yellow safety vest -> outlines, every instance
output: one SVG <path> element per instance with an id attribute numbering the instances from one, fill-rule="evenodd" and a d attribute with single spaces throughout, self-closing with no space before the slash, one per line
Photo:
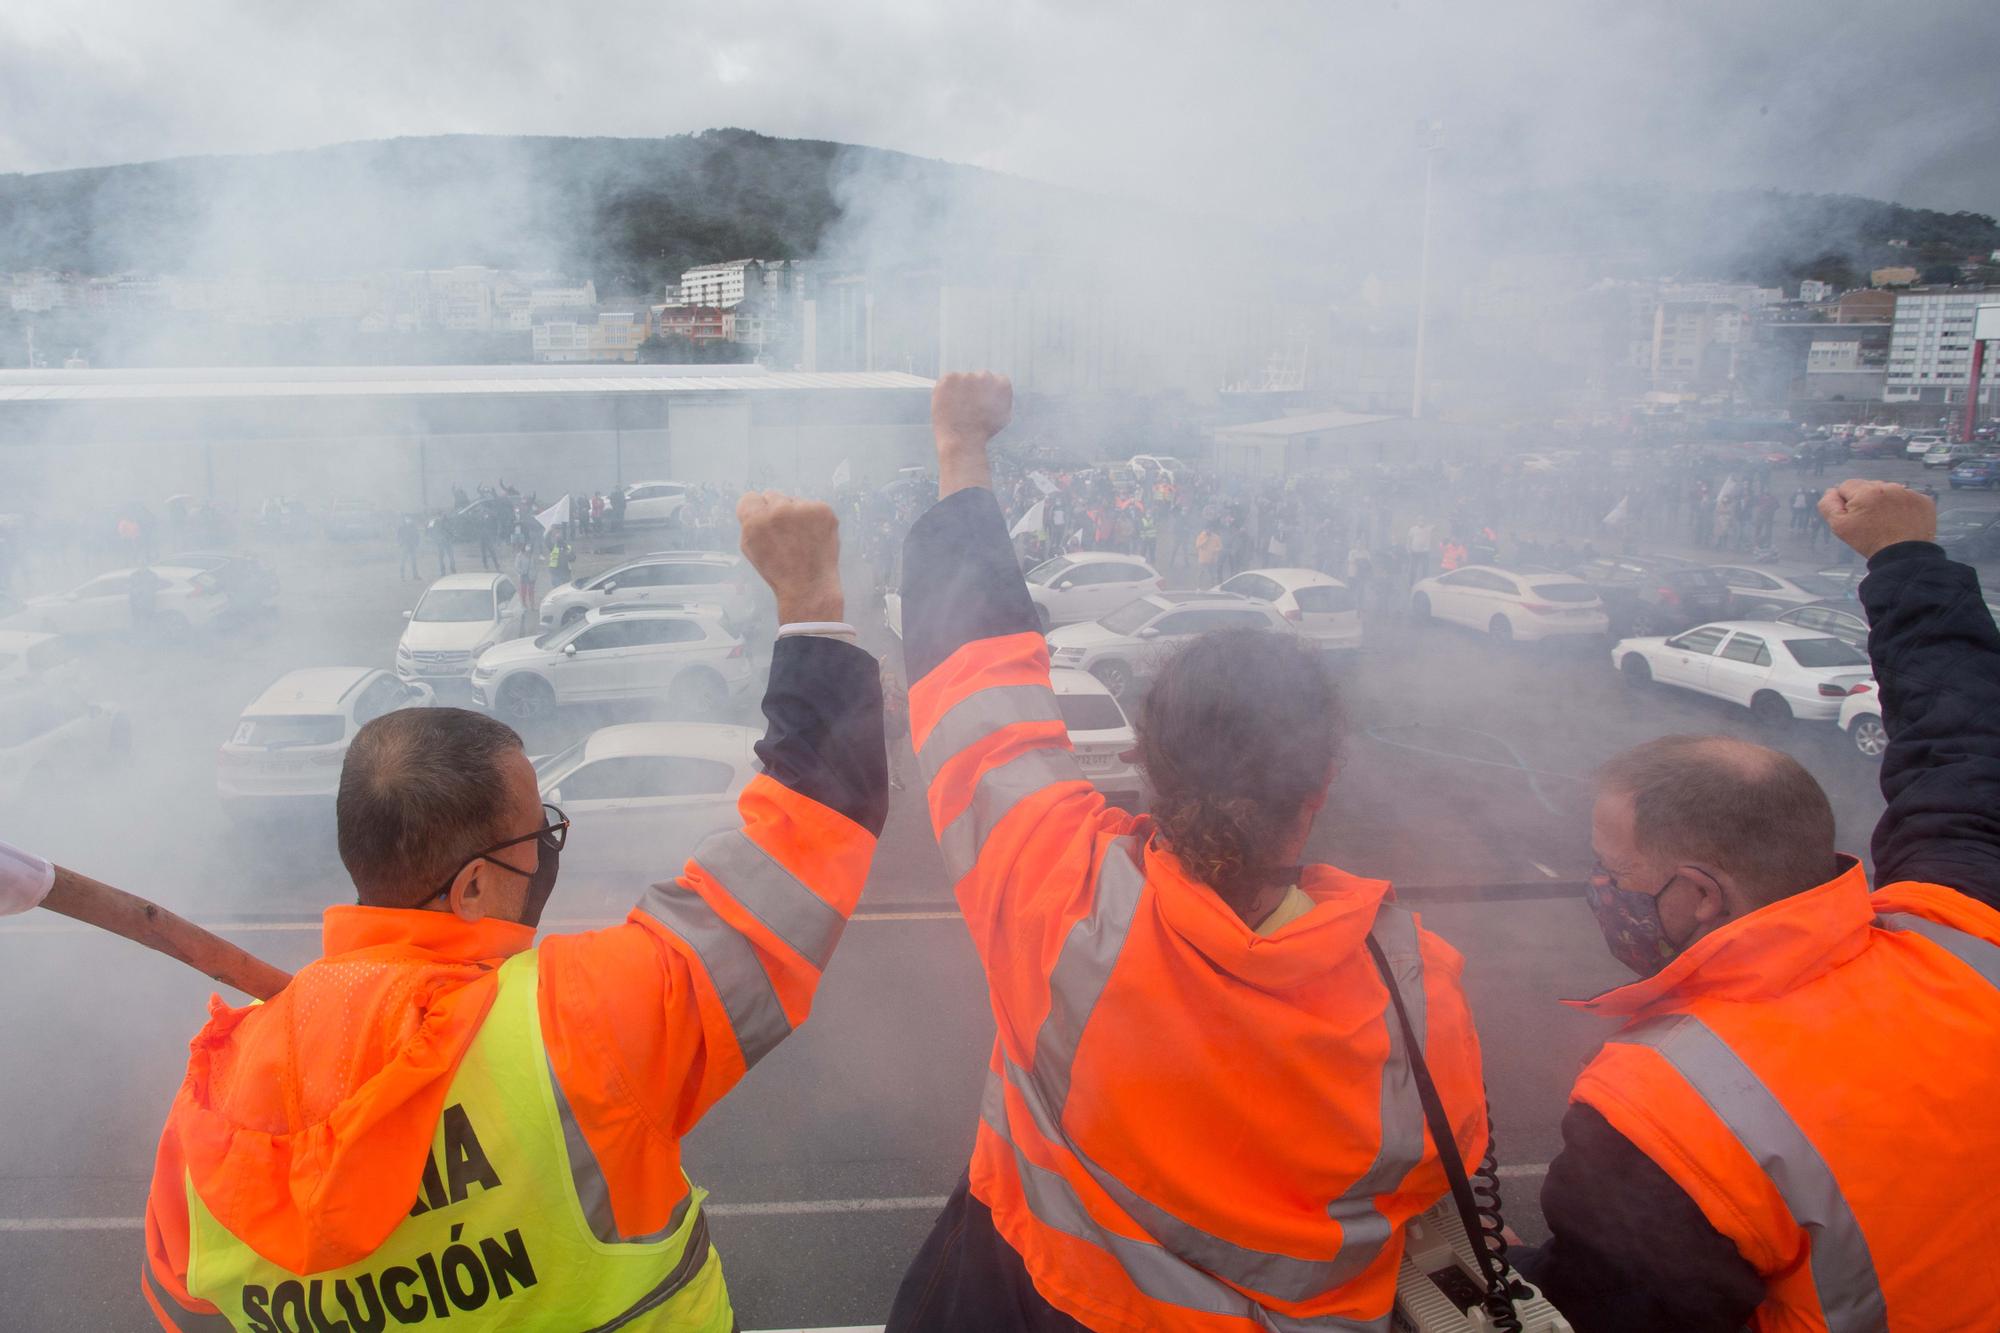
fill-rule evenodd
<path id="1" fill-rule="evenodd" d="M 706 1192 L 690 1186 L 686 1203 L 662 1235 L 621 1239 L 610 1214 L 607 1184 L 550 1071 L 537 1008 L 538 953 L 530 949 L 502 964 L 493 1005 L 454 1077 L 412 1212 L 369 1257 L 348 1267 L 307 1275 L 290 1273 L 264 1259 L 220 1224 L 188 1183 L 188 1291 L 216 1305 L 233 1328 L 249 1333 L 369 1333 L 448 1319 L 457 1330 L 623 1330 L 682 1333 L 730 1333 L 735 1319 L 700 1204 Z"/>

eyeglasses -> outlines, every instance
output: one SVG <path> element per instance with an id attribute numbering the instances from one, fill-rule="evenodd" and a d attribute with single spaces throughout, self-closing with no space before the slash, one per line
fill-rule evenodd
<path id="1" fill-rule="evenodd" d="M 459 873 L 475 861 L 486 860 L 525 878 L 531 878 L 535 872 L 523 869 L 492 854 L 532 840 L 550 852 L 560 852 L 565 844 L 571 821 L 558 807 L 544 802 L 542 808 L 549 821 L 542 828 L 492 845 L 468 857 L 453 870 L 441 888 L 412 906 L 423 907 L 448 894 Z"/>

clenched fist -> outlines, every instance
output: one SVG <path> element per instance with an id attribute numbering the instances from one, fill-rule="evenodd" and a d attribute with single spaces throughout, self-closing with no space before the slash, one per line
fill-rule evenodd
<path id="1" fill-rule="evenodd" d="M 947 373 L 938 379 L 932 398 L 932 424 L 940 466 L 940 496 L 971 487 L 991 487 L 991 478 L 986 449 L 989 442 L 1010 422 L 1012 409 L 1011 380 L 991 372 Z"/>
<path id="2" fill-rule="evenodd" d="M 1867 480 L 1849 480 L 1827 490 L 1819 502 L 1818 510 L 1836 536 L 1866 559 L 1888 546 L 1905 541 L 1936 541 L 1936 505 L 1927 497 L 1895 483 Z"/>
<path id="3" fill-rule="evenodd" d="M 743 553 L 774 593 L 780 624 L 819 621 L 841 621 L 844 617 L 844 599 L 839 576 L 838 521 L 831 507 L 822 502 L 797 499 L 776 491 L 750 492 L 740 499 L 737 510 Z"/>

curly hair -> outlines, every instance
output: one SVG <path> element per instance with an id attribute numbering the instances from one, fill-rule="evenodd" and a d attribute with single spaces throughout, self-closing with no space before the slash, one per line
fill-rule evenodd
<path id="1" fill-rule="evenodd" d="M 1189 870 L 1241 914 L 1268 880 L 1275 845 L 1295 824 L 1301 810 L 1321 792 L 1341 751 L 1346 724 L 1336 687 L 1316 646 L 1294 635 L 1258 630 L 1212 632 L 1193 641 L 1166 665 L 1143 701 L 1137 722 L 1141 762 L 1153 792 L 1151 804 L 1158 838 Z"/>

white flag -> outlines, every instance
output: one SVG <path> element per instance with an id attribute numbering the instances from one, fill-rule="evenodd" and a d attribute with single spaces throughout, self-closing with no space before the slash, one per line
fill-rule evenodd
<path id="1" fill-rule="evenodd" d="M 566 492 L 557 503 L 536 515 L 537 522 L 547 531 L 558 525 L 566 527 L 571 523 L 571 497 Z"/>
<path id="2" fill-rule="evenodd" d="M 844 486 L 849 484 L 851 480 L 850 460 L 844 457 L 832 474 L 831 483 L 835 486 Z"/>
<path id="3" fill-rule="evenodd" d="M 1603 522 L 1606 526 L 1615 527 L 1621 526 L 1626 522 L 1629 512 L 1629 496 L 1621 496 L 1620 500 L 1612 510 L 1605 515 Z"/>
<path id="4" fill-rule="evenodd" d="M 1034 471 L 1029 474 L 1030 479 L 1043 494 L 1047 495 L 1055 493 L 1059 488 L 1057 484 L 1042 471 Z"/>
<path id="5" fill-rule="evenodd" d="M 1010 538 L 1041 531 L 1044 525 L 1045 501 L 1038 501 L 1014 524 L 1009 533 Z"/>

